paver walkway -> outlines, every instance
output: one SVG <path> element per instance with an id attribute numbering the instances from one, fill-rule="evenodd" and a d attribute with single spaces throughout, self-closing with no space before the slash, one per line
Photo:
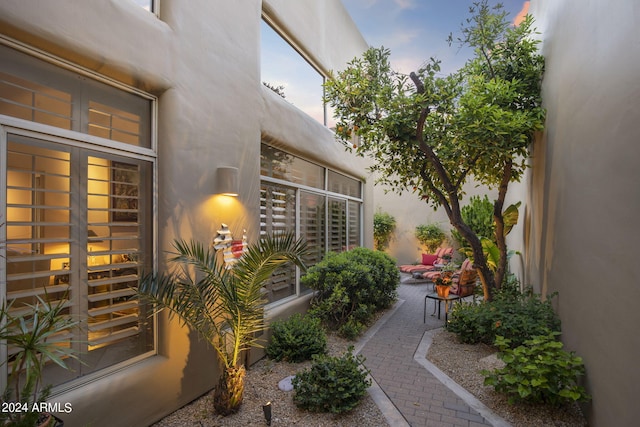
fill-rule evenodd
<path id="1" fill-rule="evenodd" d="M 508 425 L 500 418 L 492 414 L 480 403 L 440 372 L 424 358 L 426 352 L 425 337 L 428 341 L 430 331 L 444 326 L 444 321 L 430 315 L 433 311 L 433 301 L 428 302 L 426 323 L 423 323 L 424 297 L 431 285 L 423 284 L 401 284 L 399 288 L 399 301 L 394 312 L 367 336 L 358 351 L 366 357 L 365 365 L 370 369 L 372 377 L 382 390 L 401 415 L 387 417 L 392 426 L 409 425 L 413 427 L 427 426 L 432 427 L 459 427 L 500 426 Z M 381 407 L 384 413 L 388 411 Z"/>

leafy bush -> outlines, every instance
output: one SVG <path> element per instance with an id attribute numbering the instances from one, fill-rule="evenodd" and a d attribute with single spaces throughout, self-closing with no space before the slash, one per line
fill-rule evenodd
<path id="1" fill-rule="evenodd" d="M 320 318 L 328 328 L 339 331 L 344 337 L 355 338 L 376 311 L 389 307 L 397 299 L 397 287 L 399 283 L 399 274 L 393 259 L 384 253 L 364 248 L 357 248 L 343 253 L 328 253 L 323 260 L 310 268 L 302 279 L 302 284 L 317 291 L 309 312 L 312 316 Z"/>
<path id="2" fill-rule="evenodd" d="M 364 330 L 365 326 L 364 324 L 358 321 L 353 318 L 349 318 L 347 321 L 338 328 L 338 334 L 343 337 L 350 340 L 355 340 L 360 334 Z"/>
<path id="3" fill-rule="evenodd" d="M 382 212 L 375 212 L 373 220 L 374 244 L 376 250 L 382 250 L 386 248 L 389 242 L 392 233 L 396 225 L 396 220 L 392 215 Z"/>
<path id="4" fill-rule="evenodd" d="M 490 372 L 483 369 L 482 373 L 485 377 L 484 385 L 492 385 L 496 391 L 506 393 L 509 397 L 509 402 L 524 401 L 535 403 L 543 403 L 558 406 L 562 404 L 577 401 L 585 401 L 590 398 L 582 386 L 577 385 L 577 379 L 586 372 L 581 358 L 563 350 L 563 344 L 555 339 L 560 334 L 556 332 L 549 332 L 544 335 L 537 336 L 525 341 L 523 345 L 511 349 L 511 341 L 498 335 L 495 343 L 500 349 L 499 358 L 505 362 L 505 367 Z"/>
<path id="5" fill-rule="evenodd" d="M 495 241 L 495 226 L 493 218 L 493 205 L 486 195 L 482 199 L 478 196 L 472 196 L 468 205 L 461 207 L 461 215 L 463 220 L 473 231 L 477 235 Z M 461 234 L 453 228 L 451 232 L 453 237 L 458 243 L 461 248 L 468 247 L 469 245 Z"/>
<path id="6" fill-rule="evenodd" d="M 299 314 L 295 314 L 284 320 L 279 320 L 272 323 L 271 328 L 272 334 L 270 342 L 266 349 L 267 357 L 278 361 L 283 360 L 296 363 L 311 359 L 313 355 L 326 353 L 327 345 L 327 338 L 319 319 Z"/>
<path id="7" fill-rule="evenodd" d="M 371 288 L 369 289 L 368 298 L 364 302 L 373 306 L 375 310 L 385 309 L 391 306 L 397 298 L 397 288 L 399 284 L 399 272 L 394 259 L 386 254 L 365 248 L 359 247 L 344 253 L 350 261 L 366 266 L 369 270 L 368 274 Z"/>
<path id="8" fill-rule="evenodd" d="M 371 380 L 367 379 L 368 371 L 363 364 L 365 359 L 362 355 L 352 356 L 353 346 L 342 357 L 314 356 L 314 361 L 310 369 L 297 374 L 292 382 L 294 389 L 293 401 L 300 408 L 316 412 L 329 412 L 338 414 L 349 411 L 356 407 L 368 388 L 371 384 Z"/>
<path id="9" fill-rule="evenodd" d="M 522 293 L 512 294 L 511 291 L 505 294 L 498 294 L 493 301 L 476 304 L 456 304 L 449 316 L 448 330 L 457 334 L 462 342 L 473 344 L 482 342 L 491 345 L 499 335 L 509 339 L 513 347 L 521 345 L 527 340 L 535 336 L 543 334 L 548 330 L 555 331 L 560 331 L 560 321 L 553 309 L 550 299 L 542 301 L 538 295 Z"/>
<path id="10" fill-rule="evenodd" d="M 445 233 L 438 224 L 428 224 L 426 225 L 419 225 L 416 227 L 415 234 L 416 237 L 420 243 L 426 246 L 429 253 L 434 253 L 446 238 L 446 234 Z"/>

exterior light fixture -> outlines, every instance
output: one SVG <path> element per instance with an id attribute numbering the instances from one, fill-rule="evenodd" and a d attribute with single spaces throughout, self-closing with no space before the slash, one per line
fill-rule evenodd
<path id="1" fill-rule="evenodd" d="M 219 167 L 216 172 L 216 189 L 215 193 L 234 197 L 238 196 L 239 191 L 238 168 L 232 167 Z"/>
<path id="2" fill-rule="evenodd" d="M 272 408 L 271 403 L 270 401 L 265 404 L 262 407 L 265 419 L 267 426 L 271 426 L 272 414 Z"/>

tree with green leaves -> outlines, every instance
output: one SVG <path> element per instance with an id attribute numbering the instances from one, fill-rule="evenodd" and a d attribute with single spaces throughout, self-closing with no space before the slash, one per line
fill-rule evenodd
<path id="1" fill-rule="evenodd" d="M 471 16 L 461 28 L 460 44 L 474 48 L 475 55 L 457 72 L 444 76 L 440 75 L 440 63 L 432 58 L 425 66 L 407 76 L 392 70 L 389 61 L 390 51 L 384 48 L 371 48 L 326 82 L 326 101 L 334 108 L 337 121 L 336 134 L 343 141 L 349 140 L 355 132 L 359 140 L 353 149 L 361 156 L 369 155 L 373 161 L 371 170 L 378 174 L 380 182 L 399 194 L 408 191 L 414 191 L 431 206 L 444 208 L 452 225 L 470 244 L 484 288 L 485 298 L 490 300 L 494 292 L 501 284 L 506 271 L 507 253 L 505 238 L 504 204 L 509 182 L 520 180 L 526 168 L 528 148 L 533 141 L 535 133 L 543 129 L 545 112 L 541 105 L 541 82 L 545 60 L 537 51 L 537 41 L 531 38 L 533 19 L 529 15 L 517 26 L 511 26 L 501 5 L 490 7 L 485 0 L 470 7 Z M 501 255 L 496 271 L 489 268 L 480 239 L 462 219 L 460 203 L 464 194 L 463 185 L 472 179 L 490 188 L 497 188 L 498 195 L 493 204 L 496 244 Z"/>
<path id="2" fill-rule="evenodd" d="M 214 348 L 223 367 L 219 385 L 214 392 L 214 407 L 217 413 L 224 416 L 237 412 L 243 400 L 245 369 L 241 356 L 242 352 L 259 345 L 256 334 L 266 328 L 262 307 L 266 303 L 263 286 L 278 267 L 290 262 L 304 269 L 303 257 L 307 254 L 306 244 L 291 234 L 274 237 L 268 235 L 255 244 L 249 245 L 245 253 L 231 269 L 218 260 L 217 252 L 198 242 L 174 241 L 176 252 L 169 262 L 180 267 L 171 273 L 163 275 L 148 275 L 139 283 L 138 292 L 143 299 L 155 304 L 156 310 L 167 309 L 173 314 L 178 316 L 183 323 L 199 333 Z"/>

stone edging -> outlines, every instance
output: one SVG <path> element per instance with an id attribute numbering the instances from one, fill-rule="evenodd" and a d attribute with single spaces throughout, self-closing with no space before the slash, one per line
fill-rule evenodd
<path id="1" fill-rule="evenodd" d="M 433 341 L 433 334 L 442 328 L 425 331 L 422 339 L 414 355 L 414 360 L 422 366 L 460 398 L 470 407 L 476 411 L 484 418 L 495 427 L 511 427 L 511 424 L 493 412 L 473 395 L 453 380 L 426 358 L 427 352 Z"/>

